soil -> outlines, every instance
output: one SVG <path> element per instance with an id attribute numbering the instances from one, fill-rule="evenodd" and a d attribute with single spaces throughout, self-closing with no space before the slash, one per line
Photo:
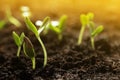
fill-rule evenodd
<path id="1" fill-rule="evenodd" d="M 42 39 L 46 47 L 48 55 L 48 62 L 47 66 L 43 68 L 43 52 L 40 45 L 32 32 L 29 31 L 26 27 L 16 28 L 11 25 L 7 25 L 10 26 L 5 28 L 1 30 L 0 31 L 0 80 L 120 80 L 120 39 L 119 30 L 111 30 L 114 32 L 112 33 L 108 30 L 104 30 L 104 32 L 97 37 L 96 36 L 95 43 L 96 48 L 94 51 L 91 47 L 89 38 L 87 32 L 84 38 L 83 42 L 80 46 L 76 46 L 77 38 L 79 31 L 71 29 L 67 29 L 63 34 L 63 38 L 60 42 L 57 38 L 57 35 L 54 34 L 56 33 L 50 32 L 46 35 L 41 35 L 41 39 Z M 25 33 L 31 40 L 34 45 L 36 54 L 36 68 L 34 71 L 32 68 L 31 60 L 24 55 L 23 51 L 21 51 L 19 59 L 16 55 L 17 49 L 17 48 L 12 37 L 12 31 L 16 31 L 18 33 L 25 32 Z"/>

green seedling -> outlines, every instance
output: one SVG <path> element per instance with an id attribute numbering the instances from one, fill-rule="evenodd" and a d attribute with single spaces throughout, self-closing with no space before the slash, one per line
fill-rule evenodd
<path id="1" fill-rule="evenodd" d="M 82 25 L 79 36 L 78 41 L 77 45 L 78 44 L 79 46 L 82 42 L 83 33 L 84 33 L 86 27 L 88 27 L 90 31 L 90 35 L 91 33 L 90 37 L 91 35 L 91 45 L 94 50 L 95 48 L 94 40 L 95 36 L 96 36 L 104 30 L 102 29 L 104 29 L 102 25 L 101 25 L 96 28 L 95 29 L 95 25 L 93 21 L 94 15 L 93 13 L 88 13 L 87 15 L 83 14 L 80 16 L 80 20 Z"/>
<path id="2" fill-rule="evenodd" d="M 9 22 L 18 27 L 22 25 L 21 24 L 15 17 L 13 17 L 11 12 L 9 8 L 6 10 L 6 15 L 5 19 L 4 19 L 0 21 L 0 29 L 4 28 L 7 23 L 8 22 Z"/>
<path id="3" fill-rule="evenodd" d="M 93 22 L 94 14 L 93 13 L 89 13 L 87 16 L 87 17 L 89 20 L 88 24 L 87 25 L 90 31 L 91 36 L 90 34 L 91 38 L 90 36 L 91 40 L 91 45 L 93 49 L 95 49 L 95 45 L 94 40 L 95 36 L 96 36 L 102 32 L 104 28 L 102 25 L 101 25 L 96 28 L 95 27 L 95 23 Z"/>
<path id="4" fill-rule="evenodd" d="M 28 17 L 26 17 L 25 20 L 25 22 L 29 30 L 31 30 L 35 35 L 42 47 L 44 54 L 44 68 L 46 66 L 47 62 L 47 52 L 45 47 L 40 37 L 41 32 L 45 29 L 46 26 L 49 22 L 50 18 L 48 17 L 45 18 L 41 27 L 37 30 L 36 26 L 34 25 Z"/>
<path id="5" fill-rule="evenodd" d="M 67 18 L 67 17 L 68 16 L 65 15 L 61 16 L 61 17 L 58 22 L 58 25 L 56 25 L 52 24 L 52 21 L 49 25 L 50 30 L 54 31 L 58 36 L 58 39 L 61 40 L 62 40 L 62 36 L 63 38 L 62 33 L 64 29 L 64 25 Z M 57 22 L 56 21 L 56 23 L 57 23 Z"/>
<path id="6" fill-rule="evenodd" d="M 102 32 L 104 28 L 101 24 L 100 26 L 99 26 L 95 29 L 91 27 L 90 26 L 91 30 L 90 32 L 91 34 L 91 45 L 93 49 L 95 49 L 95 45 L 94 40 L 95 36 L 96 36 Z"/>
<path id="7" fill-rule="evenodd" d="M 17 46 L 18 46 L 17 55 L 19 57 L 21 49 L 21 47 L 23 43 L 24 35 L 25 37 L 24 33 L 21 33 L 20 38 L 17 33 L 13 31 L 13 35 L 12 33 L 13 37 L 13 38 Z"/>
<path id="8" fill-rule="evenodd" d="M 93 13 L 88 13 L 87 15 L 83 14 L 80 15 L 80 21 L 82 25 L 81 28 L 79 35 L 78 41 L 77 43 L 79 46 L 82 42 L 83 34 L 85 30 L 85 29 L 89 24 L 92 20 L 94 16 Z"/>
<path id="9" fill-rule="evenodd" d="M 18 27 L 22 25 L 21 24 L 15 17 L 13 17 L 11 12 L 9 8 L 6 10 L 6 22 L 9 22 Z"/>
<path id="10" fill-rule="evenodd" d="M 32 62 L 32 68 L 35 69 L 36 62 L 35 57 L 35 51 L 33 46 L 31 42 L 28 37 L 25 36 L 24 39 L 23 46 L 23 50 L 26 56 L 30 58 Z"/>

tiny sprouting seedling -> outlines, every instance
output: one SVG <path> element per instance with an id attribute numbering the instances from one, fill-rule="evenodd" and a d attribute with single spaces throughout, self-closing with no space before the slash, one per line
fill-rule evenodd
<path id="1" fill-rule="evenodd" d="M 80 16 L 80 21 L 82 25 L 81 28 L 79 35 L 77 44 L 80 45 L 82 42 L 83 34 L 85 30 L 86 26 L 88 26 L 91 20 L 93 19 L 94 15 L 91 13 L 86 14 L 88 15 L 82 14 Z"/>
<path id="2" fill-rule="evenodd" d="M 98 26 L 95 30 L 94 25 L 90 25 L 90 29 L 91 37 L 90 36 L 91 40 L 91 45 L 93 49 L 95 49 L 95 45 L 94 40 L 95 36 L 96 36 L 104 30 L 102 29 L 104 29 L 102 25 Z"/>
<path id="3" fill-rule="evenodd" d="M 25 22 L 29 30 L 31 30 L 35 35 L 42 47 L 44 54 L 44 68 L 46 66 L 47 62 L 47 52 L 45 47 L 40 37 L 41 33 L 45 28 L 46 26 L 49 22 L 50 18 L 48 17 L 45 18 L 41 27 L 37 30 L 36 26 L 34 25 L 28 17 L 26 17 L 25 20 Z"/>
<path id="4" fill-rule="evenodd" d="M 89 13 L 87 14 L 88 24 L 87 25 L 90 31 L 91 36 L 90 34 L 91 44 L 92 48 L 95 49 L 95 45 L 94 40 L 95 36 L 96 36 L 103 31 L 104 27 L 101 25 L 96 28 L 95 27 L 95 23 L 93 22 L 94 14 L 93 13 Z"/>
<path id="5" fill-rule="evenodd" d="M 54 31 L 58 36 L 58 39 L 61 40 L 62 40 L 62 36 L 63 38 L 62 33 L 64 29 L 64 25 L 67 18 L 67 17 L 68 16 L 65 15 L 61 16 L 61 17 L 58 22 L 56 21 L 51 22 L 49 25 L 50 30 Z"/>
<path id="6" fill-rule="evenodd" d="M 6 22 L 9 22 L 18 27 L 22 25 L 21 24 L 15 17 L 13 17 L 11 12 L 9 8 L 6 10 Z"/>
<path id="7" fill-rule="evenodd" d="M 87 25 L 88 29 L 89 27 L 90 32 L 91 36 L 90 34 L 91 38 L 90 36 L 91 40 L 91 45 L 94 50 L 95 48 L 94 40 L 95 36 L 96 36 L 104 30 L 102 29 L 104 29 L 102 25 L 101 25 L 96 28 L 95 29 L 95 25 L 93 21 L 94 15 L 93 13 L 88 13 L 87 15 L 83 14 L 80 16 L 80 20 L 82 25 L 79 36 L 78 41 L 77 45 L 78 44 L 79 46 L 82 42 L 82 39 L 84 31 Z"/>
<path id="8" fill-rule="evenodd" d="M 18 46 L 17 55 L 19 57 L 21 49 L 21 47 L 23 43 L 24 35 L 25 37 L 24 33 L 21 33 L 20 38 L 17 33 L 13 31 L 13 35 L 12 33 L 13 37 L 13 38 L 17 46 Z"/>
<path id="9" fill-rule="evenodd" d="M 23 46 L 23 50 L 26 56 L 30 58 L 32 62 L 32 68 L 35 69 L 36 62 L 35 57 L 35 51 L 33 46 L 31 42 L 28 37 L 25 36 L 24 39 Z"/>
<path id="10" fill-rule="evenodd" d="M 18 27 L 22 25 L 21 24 L 15 17 L 13 17 L 11 12 L 9 8 L 6 10 L 6 15 L 5 19 L 4 19 L 0 21 L 0 29 L 4 28 L 7 23 L 8 22 L 9 22 Z"/>

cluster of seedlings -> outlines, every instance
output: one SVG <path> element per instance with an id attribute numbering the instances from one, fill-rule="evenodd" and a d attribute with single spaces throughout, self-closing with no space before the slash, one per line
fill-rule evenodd
<path id="1" fill-rule="evenodd" d="M 88 13 L 87 15 L 83 14 L 80 15 L 80 21 L 82 25 L 81 28 L 79 35 L 77 44 L 80 45 L 82 42 L 83 34 L 84 32 L 86 27 L 88 27 L 90 32 L 91 45 L 94 50 L 95 48 L 94 40 L 95 36 L 96 36 L 103 31 L 104 27 L 101 25 L 97 26 L 97 28 L 95 27 L 95 23 L 93 22 L 94 14 L 92 13 Z"/>
<path id="2" fill-rule="evenodd" d="M 22 11 L 25 21 L 26 25 L 29 30 L 33 32 L 36 38 L 39 42 L 43 50 L 44 56 L 43 68 L 44 67 L 47 65 L 47 51 L 43 42 L 40 37 L 41 35 L 41 33 L 46 34 L 47 34 L 49 30 L 53 31 L 54 32 L 58 35 L 58 39 L 61 40 L 62 40 L 63 35 L 62 34 L 62 33 L 64 29 L 64 25 L 67 18 L 67 16 L 66 15 L 60 16 L 62 17 L 58 20 L 60 21 L 52 21 L 51 22 L 50 17 L 46 17 L 44 20 L 37 24 L 36 25 L 40 27 L 37 29 L 35 25 L 32 22 L 30 19 L 30 12 L 28 8 L 27 7 L 23 7 L 22 9 L 23 13 Z M 94 50 L 95 48 L 94 38 L 103 31 L 104 27 L 102 25 L 95 27 L 95 23 L 93 21 L 94 15 L 93 13 L 89 13 L 87 14 L 81 14 L 80 16 L 80 20 L 82 27 L 81 25 L 80 33 L 78 39 L 77 45 L 80 45 L 82 42 L 83 35 L 86 28 L 87 26 L 89 29 L 90 35 L 91 45 Z M 13 38 L 15 42 L 18 47 L 17 53 L 17 57 L 21 56 L 20 55 L 21 47 L 23 47 L 23 49 L 25 56 L 30 58 L 32 62 L 32 68 L 35 69 L 36 62 L 35 58 L 36 54 L 34 48 L 34 47 L 30 39 L 26 36 L 24 32 L 21 33 L 20 36 L 15 32 L 13 30 Z M 8 20 L 12 23 L 17 26 L 20 26 L 20 24 L 18 20 L 11 16 L 10 10 L 8 13 L 7 11 Z M 2 25 L 2 27 L 3 27 L 5 23 L 2 21 L 0 21 L 0 29 Z M 14 21 L 15 23 L 15 24 L 13 23 Z M 11 20 L 12 18 L 12 22 Z"/>

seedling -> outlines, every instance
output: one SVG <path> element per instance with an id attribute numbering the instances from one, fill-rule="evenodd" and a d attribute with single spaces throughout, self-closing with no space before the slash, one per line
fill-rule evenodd
<path id="1" fill-rule="evenodd" d="M 78 41 L 77 43 L 79 46 L 82 42 L 83 34 L 85 30 L 85 29 L 89 24 L 93 18 L 95 16 L 91 13 L 86 14 L 88 15 L 82 14 L 80 16 L 80 21 L 82 25 L 81 28 L 79 35 Z"/>
<path id="2" fill-rule="evenodd" d="M 104 28 L 103 27 L 101 24 L 100 26 L 99 26 L 95 29 L 91 29 L 91 45 L 93 49 L 95 49 L 95 45 L 94 40 L 95 36 L 96 36 L 102 32 Z"/>
<path id="3" fill-rule="evenodd" d="M 47 52 L 45 47 L 40 37 L 41 32 L 45 29 L 46 26 L 49 22 L 50 18 L 48 17 L 45 18 L 41 27 L 37 30 L 36 26 L 34 25 L 28 17 L 26 17 L 25 20 L 25 22 L 29 30 L 31 30 L 35 35 L 42 47 L 44 54 L 44 68 L 46 66 L 47 62 Z"/>
<path id="4" fill-rule="evenodd" d="M 54 31 L 58 36 L 58 39 L 61 40 L 62 40 L 62 36 L 63 38 L 62 33 L 64 29 L 64 24 L 67 18 L 67 17 L 68 16 L 64 15 L 62 16 L 61 16 L 60 20 L 58 22 L 56 21 L 51 22 L 49 26 L 50 30 Z M 57 26 L 57 24 L 58 24 L 58 25 Z"/>
<path id="5" fill-rule="evenodd" d="M 35 57 L 35 51 L 33 46 L 31 42 L 28 37 L 25 36 L 24 39 L 23 46 L 23 50 L 26 56 L 30 58 L 32 62 L 32 68 L 35 69 L 36 62 Z"/>
<path id="6" fill-rule="evenodd" d="M 91 45 L 94 50 L 95 48 L 94 40 L 95 36 L 96 36 L 104 30 L 102 29 L 104 29 L 102 25 L 101 25 L 96 28 L 95 29 L 95 25 L 93 21 L 94 15 L 93 13 L 88 13 L 87 15 L 83 14 L 80 16 L 80 20 L 82 25 L 81 30 L 79 36 L 78 43 L 76 44 L 80 45 L 82 43 L 82 39 L 84 31 L 87 25 L 88 29 L 89 28 L 90 32 L 91 36 L 90 34 L 91 38 Z"/>
<path id="7" fill-rule="evenodd" d="M 18 27 L 22 25 L 21 24 L 15 17 L 13 17 L 11 12 L 9 8 L 6 10 L 6 22 L 9 22 Z"/>
<path id="8" fill-rule="evenodd" d="M 13 38 L 17 46 L 18 46 L 17 55 L 19 57 L 21 49 L 21 47 L 23 43 L 24 35 L 25 37 L 24 33 L 21 33 L 20 38 L 17 33 L 13 31 Z"/>
<path id="9" fill-rule="evenodd" d="M 15 17 L 13 17 L 11 12 L 9 8 L 6 10 L 6 15 L 5 19 L 4 19 L 0 21 L 0 29 L 4 28 L 7 23 L 8 22 L 9 22 L 18 27 L 22 25 L 21 24 Z"/>

